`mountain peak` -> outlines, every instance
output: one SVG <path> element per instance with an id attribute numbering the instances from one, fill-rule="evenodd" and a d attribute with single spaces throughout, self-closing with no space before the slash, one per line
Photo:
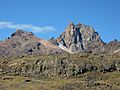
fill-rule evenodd
<path id="1" fill-rule="evenodd" d="M 0 42 L 0 56 L 4 56 L 3 57 L 5 56 L 12 57 L 10 56 L 14 57 L 28 55 L 45 55 L 54 53 L 61 52 L 61 49 L 58 47 L 54 45 L 50 42 L 36 37 L 32 32 L 27 32 L 20 29 L 18 30 L 12 34 L 11 35 L 11 39 L 10 37 L 8 41 L 8 39 L 2 42 Z"/>
<path id="2" fill-rule="evenodd" d="M 64 46 L 69 50 L 71 51 L 69 52 L 79 52 L 84 51 L 88 50 L 86 51 L 92 50 L 99 47 L 104 45 L 104 43 L 97 32 L 91 27 L 83 24 L 79 23 L 76 25 L 75 26 L 73 22 L 71 22 L 64 32 L 60 35 L 61 36 L 56 39 L 60 39 L 60 42 L 56 42 L 59 43 L 59 44 Z"/>
<path id="3" fill-rule="evenodd" d="M 79 22 L 76 26 L 79 27 L 83 26 L 81 25 L 83 24 Z"/>
<path id="4" fill-rule="evenodd" d="M 21 29 L 18 29 L 17 31 L 12 34 L 11 33 L 11 37 L 17 36 L 21 37 L 23 35 L 21 34 L 32 35 L 34 34 L 31 32 L 27 32 Z"/>
<path id="5" fill-rule="evenodd" d="M 69 26 L 74 26 L 74 23 L 72 22 L 70 22 Z"/>
<path id="6" fill-rule="evenodd" d="M 24 33 L 26 32 L 21 29 L 18 29 L 17 31 L 11 34 L 11 37 L 18 36 L 20 36 Z"/>
<path id="7" fill-rule="evenodd" d="M 68 30 L 73 29 L 74 29 L 75 25 L 73 22 L 70 22 L 70 25 L 69 23 L 68 28 L 71 28 Z"/>

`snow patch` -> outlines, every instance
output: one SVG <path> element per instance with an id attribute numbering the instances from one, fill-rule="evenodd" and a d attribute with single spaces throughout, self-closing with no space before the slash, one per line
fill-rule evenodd
<path id="1" fill-rule="evenodd" d="M 61 44 L 59 44 L 59 48 L 60 48 L 65 51 L 71 54 L 75 53 L 73 52 L 72 52 L 67 48 Z"/>

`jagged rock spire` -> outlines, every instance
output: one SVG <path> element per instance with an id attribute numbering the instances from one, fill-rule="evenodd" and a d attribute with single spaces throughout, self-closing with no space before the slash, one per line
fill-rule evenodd
<path id="1" fill-rule="evenodd" d="M 71 22 L 66 29 L 60 36 L 61 37 L 57 37 L 61 40 L 63 41 L 61 42 L 57 42 L 60 43 L 64 46 L 65 45 L 65 47 L 66 47 L 72 52 L 79 52 L 85 50 L 91 50 L 104 45 L 104 43 L 101 39 L 98 33 L 91 27 L 87 25 L 82 25 L 84 24 L 79 23 L 76 25 L 75 26 L 73 22 Z M 64 45 L 63 44 L 62 42 L 64 42 Z"/>
<path id="2" fill-rule="evenodd" d="M 70 22 L 69 26 L 75 26 L 73 22 Z"/>
<path id="3" fill-rule="evenodd" d="M 82 23 L 79 22 L 76 26 L 78 27 L 82 27 Z"/>

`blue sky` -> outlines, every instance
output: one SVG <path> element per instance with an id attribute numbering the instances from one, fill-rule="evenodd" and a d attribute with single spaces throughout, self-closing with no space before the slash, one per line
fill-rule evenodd
<path id="1" fill-rule="evenodd" d="M 108 42 L 114 39 L 116 39 L 120 40 L 120 0 L 0 0 L 0 40 L 2 40 L 9 36 L 10 36 L 10 34 L 16 31 L 16 28 L 20 28 L 19 27 L 24 29 L 27 31 L 33 31 L 37 36 L 42 38 L 44 39 L 48 39 L 53 36 L 56 37 L 62 32 L 64 31 L 66 27 L 70 22 L 74 22 L 76 25 L 79 21 L 80 22 L 84 24 L 89 25 L 95 28 L 95 30 L 99 33 L 103 40 L 103 41 Z"/>

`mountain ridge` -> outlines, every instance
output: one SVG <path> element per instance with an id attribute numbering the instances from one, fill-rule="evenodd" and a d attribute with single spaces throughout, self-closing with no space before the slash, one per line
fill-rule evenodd
<path id="1" fill-rule="evenodd" d="M 12 36 L 6 40 L 2 42 L 0 42 L 0 51 L 1 51 L 0 55 L 3 56 L 15 56 L 30 55 L 42 55 L 46 54 L 46 55 L 50 53 L 56 53 L 61 51 L 62 50 L 58 50 L 60 49 L 52 44 L 52 43 L 42 39 L 38 38 L 35 36 L 34 35 L 32 32 L 26 32 L 22 30 L 18 30 L 14 33 L 10 35 Z"/>
<path id="2" fill-rule="evenodd" d="M 89 51 L 93 49 L 98 48 L 100 45 L 101 47 L 105 45 L 105 44 L 102 39 L 101 39 L 99 34 L 97 34 L 99 33 L 95 31 L 94 28 L 91 27 L 87 25 L 82 25 L 84 24 L 79 23 L 76 25 L 72 22 L 71 22 L 62 34 L 57 38 L 55 39 L 57 40 L 53 40 L 51 41 L 53 44 L 58 43 L 56 44 L 61 44 L 66 47 L 69 51 L 74 53 L 75 51 L 75 53 L 78 52 L 88 51 L 89 49 Z"/>
<path id="3" fill-rule="evenodd" d="M 120 42 L 115 39 L 107 44 L 103 42 L 98 33 L 92 28 L 88 26 L 83 25 L 78 28 L 78 25 L 74 25 L 74 30 L 73 28 L 73 24 L 72 24 L 67 27 L 63 33 L 57 38 L 52 38 L 48 41 L 38 38 L 31 32 L 27 32 L 22 30 L 18 30 L 14 33 L 6 40 L 2 42 L 0 42 L 0 90 L 12 90 L 16 89 L 21 90 L 21 89 L 30 90 L 42 90 L 40 89 L 47 90 L 101 90 L 101 88 L 104 90 L 120 90 Z M 79 45 L 80 49 L 77 49 Z M 81 30 L 83 31 L 85 32 L 81 32 Z M 30 87 L 34 87 L 34 89 L 32 88 Z"/>
<path id="4" fill-rule="evenodd" d="M 99 32 L 96 32 L 94 28 L 87 25 L 86 25 L 79 23 L 76 26 L 72 21 L 67 27 L 64 32 L 60 34 L 61 35 L 56 38 L 52 38 L 49 40 L 44 40 L 40 38 L 38 38 L 31 32 L 27 32 L 20 29 L 19 29 L 15 32 L 11 34 L 12 35 L 5 40 L 6 41 L 1 41 L 0 44 L 0 56 L 13 56 L 18 57 L 16 56 L 33 55 L 45 55 L 59 53 L 64 52 L 64 51 L 72 54 L 75 53 L 89 52 L 98 53 L 100 52 L 105 53 L 103 52 L 107 53 L 112 52 L 110 53 L 118 52 L 120 48 L 120 42 L 116 40 L 112 41 L 111 42 L 107 44 L 103 41 L 98 33 Z"/>

